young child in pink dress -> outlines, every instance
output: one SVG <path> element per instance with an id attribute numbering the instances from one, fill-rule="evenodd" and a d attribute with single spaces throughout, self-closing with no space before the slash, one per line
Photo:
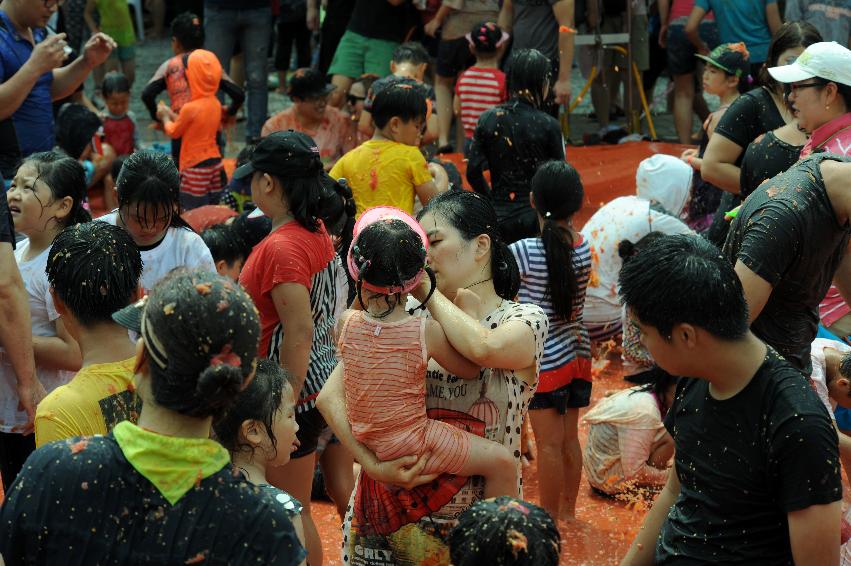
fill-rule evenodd
<path id="1" fill-rule="evenodd" d="M 376 207 L 365 212 L 354 227 L 354 242 L 348 254 L 349 268 L 357 282 L 357 300 L 362 310 L 348 310 L 340 319 L 339 346 L 344 365 L 344 378 L 347 412 L 355 438 L 373 451 L 380 460 L 391 460 L 411 454 L 431 454 L 423 473 L 447 473 L 465 476 L 476 475 L 485 477 L 485 498 L 515 493 L 517 488 L 516 468 L 512 455 L 506 447 L 446 423 L 430 419 L 426 415 L 425 392 L 426 365 L 432 357 L 448 371 L 464 379 L 476 379 L 480 369 L 461 356 L 449 343 L 439 323 L 430 319 L 412 316 L 415 309 L 405 310 L 406 296 L 421 283 L 424 274 L 428 273 L 433 290 L 435 286 L 434 274 L 425 266 L 428 238 L 420 225 L 404 211 L 390 207 Z M 423 308 L 428 298 L 417 308 Z"/>

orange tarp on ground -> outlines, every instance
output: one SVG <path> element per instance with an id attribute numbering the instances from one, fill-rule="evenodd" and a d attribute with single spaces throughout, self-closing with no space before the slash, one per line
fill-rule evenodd
<path id="1" fill-rule="evenodd" d="M 619 196 L 634 194 L 635 188 L 635 171 L 642 160 L 655 154 L 662 153 L 678 156 L 689 146 L 668 143 L 646 142 L 632 142 L 627 144 L 574 147 L 567 147 L 567 161 L 577 169 L 582 179 L 586 197 L 586 206 L 578 213 L 577 224 L 581 226 L 603 204 Z M 439 157 L 455 164 L 464 178 L 467 165 L 462 154 L 447 154 Z"/>

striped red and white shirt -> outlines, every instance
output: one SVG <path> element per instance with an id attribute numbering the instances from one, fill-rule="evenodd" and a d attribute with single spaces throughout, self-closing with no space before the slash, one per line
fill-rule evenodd
<path id="1" fill-rule="evenodd" d="M 503 102 L 507 99 L 505 74 L 498 69 L 484 68 L 473 66 L 462 73 L 456 83 L 456 93 L 460 100 L 460 115 L 466 138 L 472 138 L 478 120 L 483 112 Z"/>

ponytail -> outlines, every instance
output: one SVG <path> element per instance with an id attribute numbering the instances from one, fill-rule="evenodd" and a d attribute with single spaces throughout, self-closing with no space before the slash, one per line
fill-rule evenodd
<path id="1" fill-rule="evenodd" d="M 548 275 L 547 294 L 557 315 L 567 320 L 572 318 L 573 305 L 578 289 L 578 284 L 573 259 L 574 252 L 572 236 L 569 231 L 559 226 L 554 220 L 547 218 L 544 223 L 542 230 L 541 237 L 545 252 Z"/>
<path id="2" fill-rule="evenodd" d="M 514 256 L 508 247 L 501 239 L 498 234 L 493 234 L 491 242 L 491 266 L 494 288 L 497 295 L 506 300 L 515 300 L 520 287 L 520 280 L 519 269 Z"/>

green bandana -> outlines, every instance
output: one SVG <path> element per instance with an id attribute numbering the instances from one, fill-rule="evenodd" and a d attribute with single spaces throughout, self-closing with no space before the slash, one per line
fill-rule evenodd
<path id="1" fill-rule="evenodd" d="M 123 421 L 113 428 L 113 434 L 123 453 L 132 466 L 158 489 L 166 500 L 173 505 L 199 482 L 217 472 L 230 462 L 229 454 L 221 445 L 211 439 L 170 437 L 145 430 L 127 421 Z"/>

